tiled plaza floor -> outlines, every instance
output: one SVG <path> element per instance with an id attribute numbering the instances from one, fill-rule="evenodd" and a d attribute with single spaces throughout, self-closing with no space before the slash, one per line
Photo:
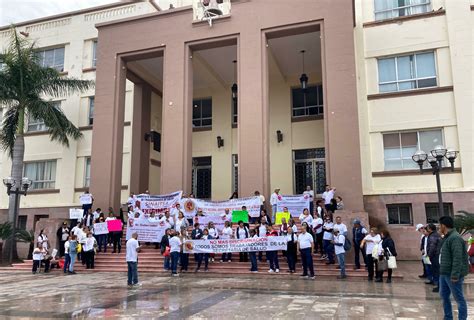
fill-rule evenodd
<path id="1" fill-rule="evenodd" d="M 0 273 L 0 319 L 59 318 L 168 319 L 376 319 L 442 319 L 442 305 L 437 294 L 431 292 L 431 287 L 416 278 L 421 266 L 416 263 L 402 263 L 399 272 L 403 273 L 404 279 L 390 284 L 369 282 L 362 280 L 339 281 L 331 278 L 311 280 L 296 279 L 292 280 L 282 279 L 277 275 L 263 279 L 250 276 L 233 278 L 229 277 L 215 277 L 203 274 L 187 274 L 179 278 L 157 277 L 148 274 L 139 276 L 143 287 L 136 289 L 128 289 L 126 285 L 126 275 L 121 273 L 109 273 L 81 274 L 66 276 L 56 274 Z M 465 289 L 469 310 L 470 318 L 474 320 L 474 280 L 468 279 Z"/>

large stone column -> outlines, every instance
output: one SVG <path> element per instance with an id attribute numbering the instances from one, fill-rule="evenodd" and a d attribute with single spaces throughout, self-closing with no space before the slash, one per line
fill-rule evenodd
<path id="1" fill-rule="evenodd" d="M 137 194 L 145 192 L 148 188 L 149 179 L 150 153 L 150 141 L 145 141 L 144 137 L 146 133 L 150 132 L 151 102 L 151 88 L 144 83 L 134 85 L 134 99 L 133 110 L 132 133 L 131 160 L 130 183 L 129 190 Z"/>
<path id="2" fill-rule="evenodd" d="M 239 196 L 244 197 L 253 195 L 255 190 L 259 190 L 262 194 L 269 195 L 269 168 L 268 127 L 269 123 L 268 114 L 268 82 L 266 68 L 266 56 L 262 52 L 263 48 L 262 34 L 253 30 L 245 30 L 239 37 L 238 54 L 238 62 L 239 70 L 238 74 L 239 96 L 238 101 L 239 105 L 238 114 L 238 141 L 239 163 Z"/>
<path id="3" fill-rule="evenodd" d="M 111 206 L 117 210 L 120 204 L 122 173 L 123 143 L 123 135 L 125 99 L 126 69 L 125 63 L 119 58 L 109 57 L 99 52 L 99 56 L 97 70 L 93 132 L 92 139 L 91 180 L 91 185 L 90 189 L 95 199 L 94 206 L 105 208 Z"/>
<path id="4" fill-rule="evenodd" d="M 350 10 L 340 10 L 340 19 L 329 19 L 324 21 L 322 32 L 322 58 L 325 93 L 325 129 L 327 172 L 327 182 L 337 188 L 337 193 L 343 197 L 346 209 L 356 211 L 363 211 L 363 198 L 361 172 L 360 143 L 359 134 L 355 62 L 352 16 Z"/>
<path id="5" fill-rule="evenodd" d="M 183 43 L 172 43 L 165 48 L 164 57 L 163 103 L 162 118 L 162 144 L 161 167 L 161 176 L 160 187 L 161 193 L 165 193 L 182 190 L 186 193 L 191 192 L 191 182 L 192 140 L 192 121 L 191 123 L 193 79 L 191 63 L 191 53 L 189 47 Z"/>

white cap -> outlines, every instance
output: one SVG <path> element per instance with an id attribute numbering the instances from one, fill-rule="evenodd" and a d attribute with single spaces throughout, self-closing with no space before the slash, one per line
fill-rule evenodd
<path id="1" fill-rule="evenodd" d="M 417 224 L 416 227 L 416 231 L 418 231 L 425 226 L 422 224 Z"/>

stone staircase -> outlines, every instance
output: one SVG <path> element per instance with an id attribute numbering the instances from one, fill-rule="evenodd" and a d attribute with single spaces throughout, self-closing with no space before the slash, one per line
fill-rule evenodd
<path id="1" fill-rule="evenodd" d="M 211 275 L 234 276 L 244 275 L 278 277 L 287 277 L 297 279 L 302 272 L 302 267 L 299 255 L 295 274 L 290 274 L 286 260 L 281 251 L 279 254 L 280 273 L 268 273 L 269 266 L 267 262 L 258 262 L 259 274 L 250 273 L 250 262 L 239 262 L 239 253 L 233 253 L 232 258 L 232 262 L 219 262 L 221 258 L 221 254 L 216 254 L 213 262 L 209 262 L 209 271 L 205 273 L 203 264 L 199 272 Z M 108 252 L 95 254 L 95 269 L 87 269 L 80 261 L 76 261 L 74 270 L 78 273 L 107 272 L 127 272 L 127 267 L 125 255 L 125 231 L 122 240 L 122 249 L 121 253 L 112 253 L 112 247 L 107 248 Z M 160 254 L 160 249 L 156 249 L 154 244 L 147 245 L 141 242 L 142 249 L 139 254 L 138 273 L 152 273 L 156 275 L 169 275 L 169 271 L 164 270 L 164 257 Z M 334 278 L 340 274 L 337 268 L 337 263 L 332 265 L 326 265 L 326 261 L 320 261 L 320 254 L 314 254 L 313 259 L 316 276 L 330 277 Z M 351 253 L 346 259 L 346 273 L 349 278 L 353 278 L 366 279 L 367 273 L 363 267 L 357 271 L 353 269 L 354 265 Z M 0 267 L 0 272 L 9 271 L 18 271 L 31 272 L 32 268 L 32 260 L 24 260 L 24 263 L 16 263 L 9 267 Z M 196 266 L 193 253 L 189 255 L 189 260 L 188 273 L 194 273 Z M 53 269 L 51 273 L 62 273 L 62 270 L 57 269 Z M 402 277 L 395 271 L 393 277 L 400 278 Z M 265 261 L 265 253 L 263 253 L 263 261 Z"/>

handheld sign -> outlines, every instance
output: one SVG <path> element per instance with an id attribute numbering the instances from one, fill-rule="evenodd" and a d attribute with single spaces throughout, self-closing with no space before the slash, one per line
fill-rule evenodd
<path id="1" fill-rule="evenodd" d="M 104 223 L 95 223 L 94 226 L 94 235 L 98 235 L 107 234 L 109 233 L 107 226 L 107 223 L 103 222 Z"/>
<path id="2" fill-rule="evenodd" d="M 237 222 L 241 221 L 245 223 L 248 223 L 248 211 L 233 211 L 232 214 L 232 222 L 239 223 Z"/>
<path id="3" fill-rule="evenodd" d="M 69 210 L 69 218 L 74 220 L 75 219 L 81 220 L 83 216 L 84 210 L 81 209 L 71 208 Z"/>
<path id="4" fill-rule="evenodd" d="M 111 220 L 107 221 L 107 228 L 109 232 L 123 231 L 122 230 L 122 221 L 118 220 Z"/>
<path id="5" fill-rule="evenodd" d="M 275 224 L 282 224 L 282 218 L 285 218 L 287 224 L 290 218 L 290 212 L 277 212 L 276 215 Z"/>
<path id="6" fill-rule="evenodd" d="M 82 194 L 80 197 L 80 203 L 83 205 L 92 204 L 92 195 L 90 194 Z"/>

